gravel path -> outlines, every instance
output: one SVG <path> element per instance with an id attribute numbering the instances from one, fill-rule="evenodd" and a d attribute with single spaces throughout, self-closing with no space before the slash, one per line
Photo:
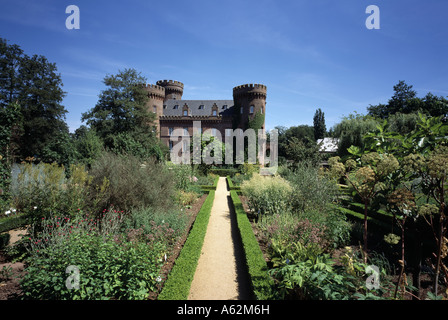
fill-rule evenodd
<path id="1" fill-rule="evenodd" d="M 246 300 L 252 298 L 249 289 L 249 283 L 245 266 L 241 243 L 236 225 L 235 214 L 231 205 L 230 193 L 227 189 L 226 177 L 220 177 L 218 183 L 209 222 L 207 229 L 201 254 L 191 287 L 188 300 L 230 300 L 241 299 Z"/>

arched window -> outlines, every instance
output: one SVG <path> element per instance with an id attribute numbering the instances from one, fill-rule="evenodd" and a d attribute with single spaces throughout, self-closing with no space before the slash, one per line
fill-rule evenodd
<path id="1" fill-rule="evenodd" d="M 184 110 L 183 112 L 183 116 L 188 116 L 188 110 Z"/>
<path id="2" fill-rule="evenodd" d="M 157 107 L 155 106 L 153 106 L 153 112 L 156 113 L 157 111 Z"/>
<path id="3" fill-rule="evenodd" d="M 252 104 L 250 107 L 250 114 L 253 114 L 254 112 L 254 107 Z"/>
<path id="4" fill-rule="evenodd" d="M 213 110 L 212 113 L 213 116 L 217 116 L 217 110 Z"/>

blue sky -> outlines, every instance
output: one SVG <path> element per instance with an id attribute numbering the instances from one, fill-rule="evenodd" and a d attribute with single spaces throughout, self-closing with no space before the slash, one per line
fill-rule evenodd
<path id="1" fill-rule="evenodd" d="M 62 78 L 67 95 L 63 103 L 68 112 L 66 120 L 72 132 L 81 125 L 81 114 L 94 106 L 98 100 L 98 94 L 105 88 L 102 80 L 106 74 L 114 74 L 125 68 L 135 68 L 152 83 L 164 78 L 184 82 L 184 99 L 231 99 L 233 86 L 249 83 L 262 83 L 268 87 L 266 125 L 269 130 L 278 125 L 289 126 L 304 124 L 312 125 L 314 113 L 318 107 L 323 110 L 328 128 L 340 121 L 342 117 L 354 112 L 365 114 L 369 104 L 386 103 L 393 93 L 393 86 L 403 79 L 413 87 L 421 97 L 430 92 L 438 96 L 448 96 L 448 2 L 443 0 L 350 0 L 238 1 L 214 0 L 164 1 L 132 0 L 124 1 L 0 0 L 0 37 L 20 46 L 28 55 L 41 54 L 56 64 Z M 66 6 L 76 4 L 80 10 L 80 30 L 68 30 L 65 26 Z M 366 7 L 375 4 L 380 10 L 380 30 L 366 29 Z"/>

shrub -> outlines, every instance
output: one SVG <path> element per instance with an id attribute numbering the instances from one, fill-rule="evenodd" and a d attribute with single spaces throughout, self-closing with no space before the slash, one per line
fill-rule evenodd
<path id="1" fill-rule="evenodd" d="M 63 214 L 68 215 L 79 209 L 86 208 L 89 193 L 88 188 L 91 181 L 83 165 L 70 165 L 70 171 L 71 175 L 67 178 L 65 168 L 56 164 L 41 163 L 37 165 L 27 163 L 17 167 L 16 172 L 11 184 L 12 203 L 16 207 L 18 211 L 23 212 L 30 218 L 30 222 L 38 221 L 43 217 L 48 217 L 55 214 Z"/>
<path id="2" fill-rule="evenodd" d="M 161 258 L 163 253 L 162 246 L 156 242 L 152 243 L 150 248 L 146 242 L 129 238 L 119 233 L 122 218 L 109 210 L 102 219 L 79 215 L 76 219 L 56 217 L 44 221 L 42 230 L 34 237 L 29 239 L 29 246 L 30 256 L 27 261 L 26 273 L 21 283 L 25 299 L 71 299 L 75 300 L 84 299 L 146 299 L 150 292 L 156 290 L 158 282 L 158 274 L 163 260 Z M 79 287 L 70 288 L 67 284 L 70 278 L 66 271 L 69 266 L 75 266 L 79 271 Z"/>
<path id="3" fill-rule="evenodd" d="M 242 193 L 247 197 L 249 207 L 253 212 L 264 214 L 278 214 L 287 211 L 290 204 L 290 200 L 293 190 L 289 182 L 279 176 L 262 176 L 258 174 L 254 174 L 251 179 L 242 183 L 241 188 Z"/>
<path id="4" fill-rule="evenodd" d="M 104 189 L 104 194 L 96 206 L 100 208 L 107 208 L 112 205 L 120 210 L 128 212 L 135 208 L 148 207 L 162 211 L 171 207 L 174 196 L 174 178 L 171 172 L 165 166 L 150 159 L 146 163 L 142 163 L 138 158 L 129 155 L 127 156 L 116 155 L 111 153 L 104 153 L 97 161 L 93 163 L 89 173 L 92 177 L 92 181 L 90 191 L 91 195 L 96 195 L 107 180 L 108 187 Z M 92 197 L 93 201 L 99 197 Z"/>
<path id="5" fill-rule="evenodd" d="M 319 168 L 307 162 L 301 162 L 291 169 L 282 168 L 281 172 L 281 176 L 290 182 L 294 190 L 291 199 L 291 207 L 294 212 L 303 212 L 311 210 L 326 210 L 327 205 L 337 200 L 339 193 L 339 189 L 335 183 L 319 173 Z"/>
<path id="6" fill-rule="evenodd" d="M 150 208 L 143 208 L 139 209 L 133 209 L 129 215 L 125 218 L 124 223 L 126 230 L 140 230 L 140 236 L 149 236 L 150 239 L 155 240 L 163 244 L 166 249 L 177 241 L 178 238 L 185 230 L 187 224 L 188 216 L 180 210 L 160 211 L 155 211 Z"/>

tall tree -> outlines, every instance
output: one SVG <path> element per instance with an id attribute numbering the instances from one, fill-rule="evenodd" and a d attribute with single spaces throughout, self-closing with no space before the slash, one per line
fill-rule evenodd
<path id="1" fill-rule="evenodd" d="M 320 108 L 316 110 L 313 120 L 314 124 L 314 134 L 315 140 L 319 139 L 323 139 L 325 137 L 326 131 L 325 118 L 324 114 Z"/>
<path id="2" fill-rule="evenodd" d="M 155 115 L 147 111 L 145 106 L 148 98 L 147 93 L 142 85 L 146 83 L 146 78 L 134 69 L 129 69 L 121 70 L 115 75 L 106 75 L 103 81 L 107 88 L 100 93 L 99 100 L 95 107 L 82 115 L 82 120 L 86 122 L 96 133 L 102 140 L 106 148 L 122 153 L 123 152 L 134 153 L 135 156 L 142 157 L 152 155 L 158 158 L 163 156 L 162 148 L 156 136 L 153 124 Z"/>
<path id="3" fill-rule="evenodd" d="M 65 93 L 62 89 L 63 84 L 55 64 L 48 61 L 46 57 L 39 55 L 28 56 L 15 44 L 9 45 L 6 40 L 0 38 L 0 108 L 4 108 L 11 103 L 19 103 L 21 116 L 23 132 L 18 143 L 20 147 L 19 153 L 20 157 L 35 156 L 44 161 L 52 161 L 54 157 L 48 154 L 54 153 L 53 147 L 57 145 L 57 139 L 62 135 L 68 135 L 68 127 L 65 122 L 66 111 L 62 103 Z"/>

